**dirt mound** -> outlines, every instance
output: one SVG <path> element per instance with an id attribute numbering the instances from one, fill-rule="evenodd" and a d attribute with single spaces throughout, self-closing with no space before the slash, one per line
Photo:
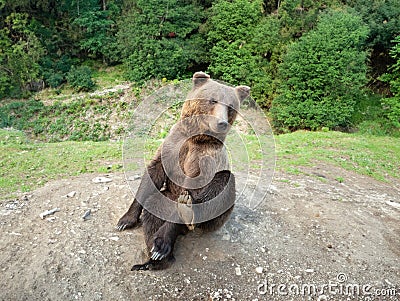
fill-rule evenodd
<path id="1" fill-rule="evenodd" d="M 387 184 L 330 166 L 320 165 L 311 168 L 304 168 L 301 175 L 278 173 L 275 177 L 266 200 L 254 211 L 238 203 L 228 223 L 220 231 L 204 234 L 197 230 L 178 240 L 175 255 L 177 261 L 170 269 L 163 271 L 130 272 L 131 265 L 145 260 L 143 235 L 140 228 L 122 232 L 115 231 L 116 222 L 132 201 L 132 195 L 127 186 L 123 174 L 111 174 L 107 176 L 111 181 L 104 183 L 94 183 L 92 179 L 99 175 L 88 175 L 52 182 L 28 195 L 22 196 L 17 200 L 5 200 L 0 203 L 1 224 L 0 259 L 1 283 L 0 300 L 309 300 L 334 300 L 359 297 L 365 300 L 398 300 L 400 293 L 400 183 Z M 54 207 L 61 210 L 41 219 L 40 214 Z M 246 175 L 236 174 L 238 181 Z M 134 180 L 137 186 L 140 180 Z"/>

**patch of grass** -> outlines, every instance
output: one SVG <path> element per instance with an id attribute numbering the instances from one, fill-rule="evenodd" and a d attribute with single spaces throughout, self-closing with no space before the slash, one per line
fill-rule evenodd
<path id="1" fill-rule="evenodd" d="M 370 135 L 352 134 L 337 132 L 317 132 L 300 131 L 292 133 L 275 136 L 277 147 L 277 167 L 287 171 L 296 169 L 296 166 L 305 166 L 314 165 L 316 161 L 322 161 L 365 175 L 384 181 L 388 181 L 391 177 L 396 178 L 400 178 L 400 139 L 395 137 L 375 136 Z"/>
<path id="2" fill-rule="evenodd" d="M 352 122 L 357 130 L 358 134 L 363 134 L 379 136 L 387 136 L 400 137 L 400 130 L 392 125 L 385 115 L 385 111 L 382 105 L 382 96 L 378 94 L 374 94 L 366 94 L 365 97 L 359 99 L 355 107 L 355 110 L 352 117 Z"/>
<path id="3" fill-rule="evenodd" d="M 101 173 L 118 171 L 122 169 L 122 142 L 93 142 L 89 141 L 81 142 L 72 141 L 52 143 L 31 143 L 25 134 L 19 131 L 0 129 L 0 193 L 3 198 L 8 198 L 18 193 L 30 191 L 53 179 L 95 172 Z M 373 136 L 335 132 L 314 132 L 301 131 L 293 133 L 276 136 L 277 167 L 287 172 L 301 174 L 300 166 L 313 165 L 320 160 L 379 180 L 388 181 L 391 177 L 400 179 L 400 144 L 398 138 Z M 147 139 L 146 157 L 152 157 L 156 148 L 160 144 L 160 140 Z M 258 149 L 253 149 L 250 143 L 248 149 L 250 158 L 257 160 L 259 156 Z M 246 142 L 254 141 L 250 137 L 246 136 Z M 339 182 L 345 181 L 339 176 L 335 179 Z"/>
<path id="4" fill-rule="evenodd" d="M 41 100 L 33 100 L 13 102 L 0 106 L 0 128 L 6 128 L 11 127 L 16 129 L 25 131 L 31 137 L 38 140 L 52 142 L 68 140 L 79 141 L 104 141 L 112 138 L 116 139 L 121 138 L 124 132 L 123 125 L 128 121 L 131 112 L 127 108 L 131 105 L 127 102 L 118 100 L 120 96 L 117 94 L 112 96 L 79 98 L 68 102 L 63 102 L 57 101 L 50 105 L 45 105 Z M 118 125 L 117 128 L 111 126 Z"/>
<path id="5" fill-rule="evenodd" d="M 334 179 L 340 183 L 343 183 L 344 182 L 344 178 L 339 176 L 340 177 L 337 177 Z"/>
<path id="6" fill-rule="evenodd" d="M 52 179 L 74 176 L 84 173 L 88 173 L 99 172 L 99 173 L 110 172 L 122 169 L 122 148 L 120 142 L 73 142 L 73 141 L 54 143 L 33 143 L 28 140 L 25 134 L 19 131 L 0 129 L 0 192 L 1 198 L 8 198 L 17 193 L 30 191 L 42 185 Z"/>
<path id="7" fill-rule="evenodd" d="M 108 67 L 96 68 L 94 72 L 93 73 L 93 78 L 97 85 L 104 88 L 111 88 L 117 85 L 125 83 L 122 66 L 114 66 L 112 67 Z"/>

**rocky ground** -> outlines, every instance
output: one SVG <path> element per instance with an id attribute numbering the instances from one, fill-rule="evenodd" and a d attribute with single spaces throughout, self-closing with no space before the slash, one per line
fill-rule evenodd
<path id="1" fill-rule="evenodd" d="M 162 271 L 131 272 L 129 267 L 146 259 L 143 235 L 140 228 L 121 232 L 115 230 L 116 222 L 133 200 L 122 173 L 106 175 L 87 175 L 51 182 L 36 191 L 13 200 L 0 201 L 1 229 L 0 252 L 1 289 L 0 300 L 400 300 L 400 182 L 384 183 L 328 165 L 317 164 L 312 167 L 302 168 L 299 175 L 277 172 L 264 202 L 254 211 L 241 203 L 237 205 L 228 223 L 216 233 L 202 233 L 197 230 L 178 240 L 175 252 L 176 262 L 170 269 Z M 91 180 L 98 176 L 105 176 L 112 181 L 105 183 L 95 183 Z M 40 214 L 54 207 L 60 210 L 41 219 Z M 82 217 L 88 209 L 92 210 L 85 221 Z M 245 175 L 237 174 L 237 181 Z M 135 180 L 132 184 L 137 186 L 140 180 Z"/>

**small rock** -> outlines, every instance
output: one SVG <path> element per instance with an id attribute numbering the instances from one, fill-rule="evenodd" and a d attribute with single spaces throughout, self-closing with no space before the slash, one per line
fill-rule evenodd
<path id="1" fill-rule="evenodd" d="M 41 213 L 40 215 L 41 219 L 44 219 L 46 216 L 54 214 L 56 212 L 60 211 L 60 209 L 58 208 L 54 208 L 50 210 L 47 210 Z"/>
<path id="2" fill-rule="evenodd" d="M 92 178 L 92 182 L 97 184 L 98 183 L 107 183 L 112 181 L 112 179 L 105 177 L 97 177 L 93 179 Z"/>
<path id="3" fill-rule="evenodd" d="M 134 181 L 142 178 L 141 177 L 140 175 L 132 175 L 134 176 L 130 176 L 126 179 L 129 181 Z"/>
<path id="4" fill-rule="evenodd" d="M 393 201 L 386 201 L 386 204 L 398 209 L 400 209 L 400 203 L 397 203 Z"/>
<path id="5" fill-rule="evenodd" d="M 333 247 L 333 245 L 332 244 L 328 244 L 327 247 L 327 248 L 332 249 Z"/>
<path id="6" fill-rule="evenodd" d="M 235 272 L 237 276 L 241 276 L 242 274 L 241 275 L 241 271 L 240 267 L 235 267 Z"/>
<path id="7" fill-rule="evenodd" d="M 66 195 L 68 198 L 72 198 L 76 195 L 76 191 L 72 191 Z"/>
<path id="8" fill-rule="evenodd" d="M 263 267 L 257 267 L 256 269 L 256 273 L 261 274 L 262 274 L 263 270 Z"/>
<path id="9" fill-rule="evenodd" d="M 227 233 L 223 235 L 222 240 L 225 241 L 229 241 L 231 238 L 230 234 L 228 233 Z"/>
<path id="10" fill-rule="evenodd" d="M 308 273 L 314 273 L 314 269 L 306 269 L 305 272 Z"/>
<path id="11" fill-rule="evenodd" d="M 88 209 L 88 211 L 87 209 L 82 217 L 84 221 L 85 221 L 89 219 L 91 214 L 91 209 Z"/>
<path id="12" fill-rule="evenodd" d="M 118 241 L 119 239 L 119 237 L 117 236 L 112 236 L 114 237 L 110 237 L 109 239 L 114 241 Z"/>
<path id="13" fill-rule="evenodd" d="M 22 234 L 20 234 L 22 233 L 12 232 L 7 234 L 18 236 L 22 236 Z"/>

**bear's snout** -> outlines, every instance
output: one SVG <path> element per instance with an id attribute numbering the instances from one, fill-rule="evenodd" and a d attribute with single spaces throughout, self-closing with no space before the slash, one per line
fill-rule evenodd
<path id="1" fill-rule="evenodd" d="M 227 130 L 228 126 L 228 122 L 225 120 L 220 120 L 219 122 L 218 120 L 217 127 L 218 131 L 223 132 Z"/>
<path id="2" fill-rule="evenodd" d="M 226 105 L 222 103 L 217 103 L 219 104 L 216 104 L 211 114 L 213 117 L 211 121 L 213 124 L 212 128 L 217 132 L 226 132 L 228 129 L 229 124 L 228 121 L 228 109 Z"/>

